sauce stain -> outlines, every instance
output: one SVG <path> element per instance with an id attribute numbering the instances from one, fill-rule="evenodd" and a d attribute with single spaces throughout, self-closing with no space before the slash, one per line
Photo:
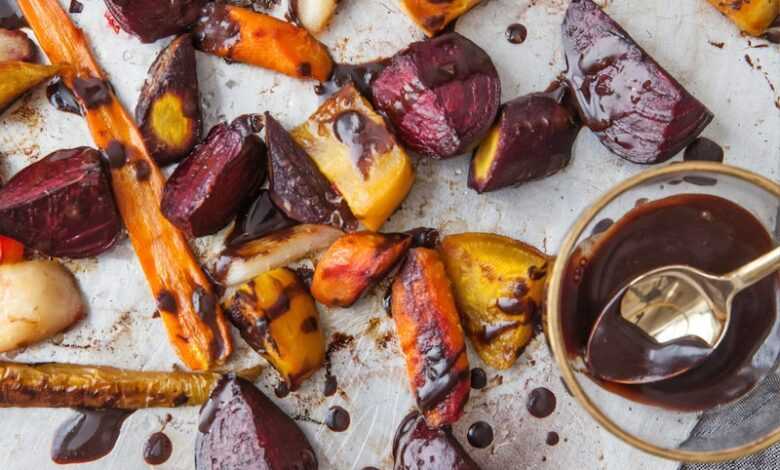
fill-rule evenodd
<path id="1" fill-rule="evenodd" d="M 530 394 L 526 405 L 527 409 L 531 415 L 537 418 L 544 418 L 550 416 L 554 411 L 556 407 L 556 397 L 549 389 L 542 387 L 533 390 Z"/>
<path id="2" fill-rule="evenodd" d="M 83 111 L 76 97 L 72 91 L 60 78 L 56 78 L 52 83 L 47 86 L 46 91 L 47 98 L 51 105 L 60 111 L 83 116 Z"/>
<path id="3" fill-rule="evenodd" d="M 510 25 L 507 29 L 505 33 L 506 38 L 510 43 L 515 44 L 519 44 L 524 43 L 526 39 L 528 34 L 527 29 L 524 25 L 517 23 Z"/>
<path id="4" fill-rule="evenodd" d="M 487 423 L 482 420 L 471 425 L 467 433 L 467 440 L 473 447 L 482 449 L 487 447 L 493 442 L 494 434 L 492 427 Z"/>
<path id="5" fill-rule="evenodd" d="M 470 375 L 470 384 L 472 389 L 479 390 L 483 389 L 487 384 L 487 377 L 486 373 L 483 369 L 479 368 L 472 368 Z"/>
<path id="6" fill-rule="evenodd" d="M 347 430 L 351 421 L 349 413 L 343 408 L 339 406 L 334 406 L 329 409 L 328 414 L 325 419 L 325 423 L 330 430 L 337 432 L 342 432 Z"/>
<path id="7" fill-rule="evenodd" d="M 151 435 L 146 442 L 144 448 L 144 460 L 147 464 L 154 465 L 159 465 L 166 462 L 171 456 L 173 449 L 173 445 L 169 437 L 162 432 L 158 432 Z"/>
<path id="8" fill-rule="evenodd" d="M 122 424 L 132 411 L 109 409 L 96 410 L 86 409 L 78 409 L 78 415 L 67 420 L 56 430 L 51 452 L 51 459 L 58 464 L 69 464 L 90 462 L 101 458 L 109 454 L 114 447 L 121 431 Z"/>

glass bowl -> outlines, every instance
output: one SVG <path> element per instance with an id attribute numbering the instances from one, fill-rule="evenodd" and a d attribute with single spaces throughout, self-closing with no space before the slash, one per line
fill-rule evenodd
<path id="1" fill-rule="evenodd" d="M 598 223 L 607 218 L 617 221 L 639 202 L 683 194 L 711 194 L 733 201 L 749 211 L 765 226 L 777 245 L 779 231 L 777 226 L 780 203 L 780 185 L 752 172 L 723 164 L 706 162 L 687 162 L 673 164 L 643 172 L 623 182 L 609 191 L 581 214 L 565 237 L 554 265 L 548 287 L 546 302 L 546 329 L 551 349 L 562 374 L 563 380 L 579 403 L 607 430 L 630 445 L 657 456 L 684 462 L 715 462 L 735 459 L 754 453 L 780 441 L 780 376 L 777 371 L 778 351 L 764 344 L 753 357 L 761 357 L 766 365 L 766 374 L 753 390 L 736 401 L 702 412 L 674 411 L 647 405 L 625 398 L 601 386 L 586 374 L 582 358 L 569 353 L 564 342 L 561 307 L 565 272 L 575 248 L 591 234 Z M 775 287 L 776 300 L 780 300 L 780 288 Z M 780 324 L 776 311 L 775 324 Z"/>

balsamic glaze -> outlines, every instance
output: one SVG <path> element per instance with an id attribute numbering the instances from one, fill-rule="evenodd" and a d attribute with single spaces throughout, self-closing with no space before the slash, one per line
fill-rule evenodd
<path id="1" fill-rule="evenodd" d="M 290 391 L 288 386 L 286 382 L 283 381 L 276 386 L 274 390 L 275 395 L 279 398 L 284 398 L 289 395 Z"/>
<path id="2" fill-rule="evenodd" d="M 78 115 L 83 117 L 83 111 L 76 97 L 70 88 L 58 77 L 47 86 L 46 91 L 47 99 L 57 110 Z"/>
<path id="3" fill-rule="evenodd" d="M 460 357 L 466 354 L 465 349 L 448 357 L 440 347 L 434 346 L 429 349 L 424 355 L 425 365 L 424 383 L 416 390 L 417 398 L 417 402 L 421 410 L 426 411 L 430 410 L 437 406 L 452 390 L 459 382 L 469 374 L 468 369 L 460 370 L 455 367 Z"/>
<path id="4" fill-rule="evenodd" d="M 77 0 L 71 0 L 68 11 L 72 14 L 77 14 L 82 12 L 83 10 L 83 4 Z"/>
<path id="5" fill-rule="evenodd" d="M 480 390 L 484 388 L 487 384 L 487 377 L 486 373 L 483 369 L 479 368 L 472 368 L 470 375 L 470 384 L 472 389 Z"/>
<path id="6" fill-rule="evenodd" d="M 479 466 L 473 461 L 453 435 L 450 426 L 439 428 L 429 428 L 420 412 L 414 411 L 404 418 L 397 429 L 393 442 L 394 470 L 426 469 L 435 470 L 479 470 Z"/>
<path id="7" fill-rule="evenodd" d="M 323 391 L 324 396 L 328 397 L 333 396 L 337 392 L 338 386 L 337 378 L 333 375 L 327 374 L 325 380 Z"/>
<path id="8" fill-rule="evenodd" d="M 494 436 L 493 429 L 487 422 L 480 421 L 471 425 L 467 433 L 467 440 L 473 447 L 480 448 L 486 448 L 493 442 Z"/>
<path id="9" fill-rule="evenodd" d="M 99 459 L 111 452 L 119 436 L 122 424 L 132 411 L 109 409 L 92 410 L 88 409 L 78 409 L 78 415 L 67 420 L 56 430 L 51 452 L 51 457 L 54 462 L 60 464 L 84 463 Z"/>
<path id="10" fill-rule="evenodd" d="M 527 36 L 527 29 L 524 25 L 517 23 L 510 25 L 507 29 L 505 33 L 506 38 L 510 43 L 515 44 L 521 44 L 526 40 Z"/>
<path id="11" fill-rule="evenodd" d="M 118 169 L 123 167 L 127 161 L 127 157 L 125 148 L 118 140 L 111 140 L 107 146 L 104 152 L 108 164 L 111 169 Z"/>
<path id="12" fill-rule="evenodd" d="M 334 406 L 329 409 L 328 414 L 325 419 L 325 423 L 330 430 L 337 432 L 342 432 L 347 430 L 350 424 L 350 415 L 345 409 L 339 406 Z"/>
<path id="13" fill-rule="evenodd" d="M 73 80 L 73 92 L 80 98 L 82 103 L 89 109 L 91 109 L 111 103 L 111 92 L 106 82 L 99 78 L 91 77 L 86 78 L 78 77 Z"/>
<path id="14" fill-rule="evenodd" d="M 392 281 L 388 286 L 383 296 L 382 302 L 383 308 L 387 315 L 392 317 Z"/>
<path id="15" fill-rule="evenodd" d="M 556 397 L 548 388 L 540 387 L 533 390 L 530 394 L 526 405 L 527 409 L 531 415 L 537 418 L 544 418 L 551 415 L 554 411 L 556 407 Z"/>
<path id="16" fill-rule="evenodd" d="M 133 162 L 133 167 L 137 181 L 142 182 L 148 181 L 151 175 L 151 168 L 149 164 L 144 160 L 137 160 Z"/>
<path id="17" fill-rule="evenodd" d="M 547 435 L 546 440 L 546 444 L 550 446 L 554 446 L 558 444 L 560 439 L 560 438 L 557 432 L 549 432 Z"/>
<path id="18" fill-rule="evenodd" d="M 243 211 L 239 215 L 234 226 L 226 240 L 226 246 L 229 248 L 234 248 L 248 242 L 262 237 L 272 232 L 292 226 L 296 223 L 285 216 L 276 206 L 271 200 L 269 191 L 264 189 L 260 193 L 256 200 Z"/>
<path id="19" fill-rule="evenodd" d="M 160 465 L 166 462 L 171 456 L 173 449 L 173 445 L 169 437 L 162 432 L 158 432 L 151 435 L 146 442 L 144 448 L 144 461 L 150 465 Z"/>
<path id="20" fill-rule="evenodd" d="M 396 145 L 391 135 L 385 127 L 367 118 L 360 112 L 353 110 L 341 112 L 333 121 L 334 133 L 337 139 L 349 147 L 352 159 L 364 178 L 368 178 L 374 157 L 389 152 Z"/>
<path id="21" fill-rule="evenodd" d="M 320 96 L 326 96 L 334 93 L 342 87 L 350 82 L 354 83 L 359 92 L 366 98 L 370 100 L 372 98 L 371 83 L 390 63 L 390 59 L 382 59 L 374 61 L 360 64 L 335 64 L 333 72 L 329 80 L 315 86 L 315 93 Z"/>
<path id="22" fill-rule="evenodd" d="M 608 218 L 604 218 L 595 224 L 592 230 L 591 235 L 595 235 L 603 232 L 610 228 L 614 223 L 613 219 Z"/>
<path id="23" fill-rule="evenodd" d="M 29 26 L 21 11 L 18 6 L 16 1 L 12 0 L 0 0 L 0 28 L 13 30 Z"/>
<path id="24" fill-rule="evenodd" d="M 724 150 L 719 144 L 709 139 L 703 137 L 699 137 L 690 144 L 685 150 L 683 159 L 686 161 L 700 161 L 723 162 L 724 158 Z"/>
<path id="25" fill-rule="evenodd" d="M 437 229 L 425 227 L 419 227 L 408 231 L 406 233 L 412 236 L 412 248 L 422 247 L 425 248 L 435 249 L 438 244 L 440 235 Z"/>

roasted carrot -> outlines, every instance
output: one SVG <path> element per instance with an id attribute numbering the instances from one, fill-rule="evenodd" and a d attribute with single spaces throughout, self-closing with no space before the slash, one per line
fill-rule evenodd
<path id="1" fill-rule="evenodd" d="M 233 351 L 229 328 L 209 281 L 192 252 L 185 236 L 161 214 L 159 203 L 164 184 L 164 178 L 146 148 L 140 131 L 105 82 L 106 77 L 94 57 L 82 31 L 74 25 L 57 0 L 18 0 L 19 5 L 52 64 L 68 64 L 62 76 L 65 82 L 76 94 L 85 112 L 85 116 L 95 142 L 109 157 L 113 187 L 117 203 L 130 238 L 158 305 L 170 339 L 182 361 L 191 369 L 206 370 L 224 361 Z"/>

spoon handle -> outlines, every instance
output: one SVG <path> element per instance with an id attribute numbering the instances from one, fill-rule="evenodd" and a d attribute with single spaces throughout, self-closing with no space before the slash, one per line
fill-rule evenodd
<path id="1" fill-rule="evenodd" d="M 776 248 L 738 269 L 725 276 L 733 283 L 736 293 L 754 284 L 780 268 L 780 246 Z"/>

